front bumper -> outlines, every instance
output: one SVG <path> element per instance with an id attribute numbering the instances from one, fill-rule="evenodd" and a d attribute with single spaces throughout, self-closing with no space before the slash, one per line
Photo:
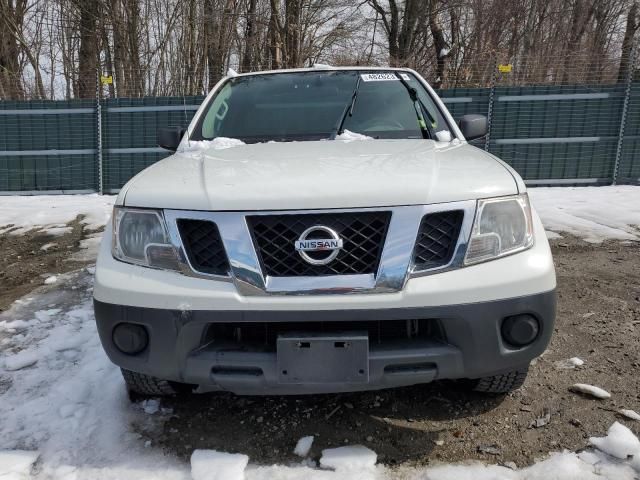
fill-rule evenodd
<path id="1" fill-rule="evenodd" d="M 169 380 L 198 385 L 201 391 L 230 391 L 240 394 L 292 394 L 337 392 L 379 389 L 425 383 L 438 379 L 478 378 L 525 367 L 544 351 L 550 340 L 555 320 L 555 289 L 542 293 L 506 299 L 466 304 L 405 308 L 387 308 L 307 311 L 303 310 L 178 310 L 125 306 L 94 300 L 95 314 L 101 341 L 110 359 L 120 367 Z M 368 382 L 364 383 L 280 383 L 277 370 L 277 352 L 267 349 L 255 350 L 218 345 L 207 338 L 209 325 L 222 323 L 315 322 L 343 322 L 347 329 L 349 322 L 434 319 L 441 328 L 440 336 L 411 341 L 389 342 L 381 345 L 369 344 Z M 528 313 L 538 319 L 540 331 L 535 341 L 524 348 L 510 347 L 501 337 L 501 327 L 504 317 Z M 127 355 L 118 350 L 113 341 L 113 328 L 123 322 L 143 325 L 148 332 L 149 346 L 137 355 Z"/>

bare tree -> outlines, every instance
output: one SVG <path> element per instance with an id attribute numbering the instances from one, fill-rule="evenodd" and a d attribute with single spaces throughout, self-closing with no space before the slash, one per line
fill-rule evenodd
<path id="1" fill-rule="evenodd" d="M 618 74 L 618 82 L 625 82 L 628 76 L 630 68 L 632 68 L 632 54 L 634 50 L 634 39 L 637 31 L 640 26 L 639 17 L 639 6 L 637 1 L 634 1 L 629 8 L 626 19 L 626 25 L 624 37 L 621 50 L 621 56 Z"/>
<path id="2" fill-rule="evenodd" d="M 88 98 L 95 97 L 97 86 L 98 46 L 97 25 L 97 21 L 100 11 L 100 3 L 96 0 L 73 0 L 79 14 L 79 26 L 80 46 L 78 56 L 78 65 L 77 94 L 79 98 Z"/>

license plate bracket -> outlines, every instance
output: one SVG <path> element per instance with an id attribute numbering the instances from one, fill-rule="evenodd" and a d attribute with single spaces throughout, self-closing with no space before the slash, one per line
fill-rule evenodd
<path id="1" fill-rule="evenodd" d="M 369 379 L 369 358 L 368 333 L 355 332 L 331 334 L 280 334 L 277 339 L 277 365 L 279 382 L 285 384 L 352 383 L 367 383 Z"/>

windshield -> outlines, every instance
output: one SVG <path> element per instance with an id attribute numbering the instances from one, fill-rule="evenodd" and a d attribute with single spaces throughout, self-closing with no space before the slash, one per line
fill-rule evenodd
<path id="1" fill-rule="evenodd" d="M 211 140 L 217 137 L 237 138 L 246 143 L 274 141 L 296 141 L 329 139 L 347 130 L 377 139 L 446 138 L 436 132 L 449 132 L 449 127 L 429 94 L 416 77 L 409 73 L 390 71 L 385 72 L 357 71 L 301 72 L 243 76 L 229 79 L 209 103 L 205 112 L 200 118 L 192 135 L 191 140 Z"/>

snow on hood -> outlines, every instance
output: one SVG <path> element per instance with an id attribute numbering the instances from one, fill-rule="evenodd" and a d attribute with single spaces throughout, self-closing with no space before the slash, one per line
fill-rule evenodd
<path id="1" fill-rule="evenodd" d="M 350 141 L 373 140 L 373 137 L 353 132 L 346 129 L 339 135 L 337 135 L 335 139 L 337 140 L 349 142 Z"/>
<path id="2" fill-rule="evenodd" d="M 187 146 L 181 151 L 188 152 L 195 151 L 218 150 L 230 148 L 246 144 L 242 140 L 225 137 L 217 137 L 212 140 L 207 140 L 189 141 Z"/>

